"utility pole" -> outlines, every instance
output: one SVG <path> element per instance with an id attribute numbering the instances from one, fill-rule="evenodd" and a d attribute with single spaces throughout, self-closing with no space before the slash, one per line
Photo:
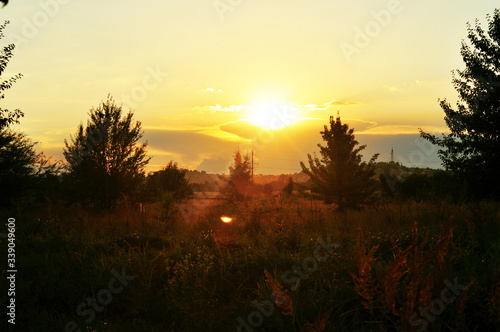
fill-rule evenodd
<path id="1" fill-rule="evenodd" d="M 254 150 L 252 150 L 252 169 L 251 173 L 252 179 L 252 183 L 254 183 L 254 160 L 253 162 L 254 158 Z"/>
<path id="2" fill-rule="evenodd" d="M 393 147 L 391 147 L 391 163 L 394 163 L 394 154 Z"/>

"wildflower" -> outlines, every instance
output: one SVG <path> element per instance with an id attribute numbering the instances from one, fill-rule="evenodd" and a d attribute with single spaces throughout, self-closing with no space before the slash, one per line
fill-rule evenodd
<path id="1" fill-rule="evenodd" d="M 288 290 L 283 290 L 283 286 L 278 282 L 274 280 L 267 270 L 263 270 L 266 276 L 266 281 L 272 289 L 272 295 L 277 306 L 281 309 L 283 314 L 293 316 L 293 308 L 292 301 L 288 293 Z"/>
<path id="2" fill-rule="evenodd" d="M 368 254 L 363 242 L 363 236 L 361 230 L 360 230 L 358 238 L 358 250 L 354 254 L 354 256 L 358 270 L 358 274 L 350 272 L 350 273 L 354 280 L 356 292 L 364 299 L 363 304 L 366 309 L 372 310 L 373 306 L 374 298 L 377 292 L 372 275 L 371 266 L 373 261 L 375 261 L 374 253 L 378 249 L 378 245 L 372 248 Z"/>
<path id="3" fill-rule="evenodd" d="M 301 332 L 323 332 L 327 325 L 328 325 L 330 316 L 332 309 L 329 310 L 329 311 L 324 314 L 320 317 L 318 316 L 316 319 L 314 324 L 309 323 L 309 322 L 304 325 L 301 330 Z"/>

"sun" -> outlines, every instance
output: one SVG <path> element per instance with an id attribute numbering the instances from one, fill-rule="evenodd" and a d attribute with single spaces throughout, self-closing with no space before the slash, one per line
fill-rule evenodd
<path id="1" fill-rule="evenodd" d="M 251 123 L 263 129 L 270 130 L 282 129 L 298 122 L 297 112 L 296 108 L 285 103 L 269 102 L 265 102 L 263 103 L 254 103 L 247 109 L 246 119 Z"/>

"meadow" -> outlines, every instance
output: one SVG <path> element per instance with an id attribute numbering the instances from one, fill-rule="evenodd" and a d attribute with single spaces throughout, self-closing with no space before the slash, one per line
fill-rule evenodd
<path id="1" fill-rule="evenodd" d="M 50 206 L 42 211 L 18 211 L 16 237 L 18 252 L 18 325 L 25 331 L 251 331 L 468 331 L 496 331 L 500 325 L 500 205 L 496 202 L 459 203 L 446 200 L 425 201 L 407 200 L 392 200 L 341 213 L 313 198 L 294 194 L 289 197 L 277 196 L 271 199 L 255 198 L 240 202 L 212 200 L 202 208 L 194 214 L 182 213 L 182 205 L 167 215 L 156 204 L 140 209 L 136 205 L 122 206 L 109 213 L 92 213 L 75 206 Z M 220 216 L 232 216 L 232 223 L 223 223 Z M 3 269 L 1 280 L 5 283 L 7 273 Z"/>
<path id="2" fill-rule="evenodd" d="M 0 299 L 6 319 L 0 331 L 132 332 L 141 331 L 290 331 L 309 332 L 338 331 L 500 331 L 500 11 L 498 1 L 486 0 L 472 6 L 469 2 L 375 1 L 338 2 L 213 0 L 209 1 L 103 2 L 51 1 L 27 2 L 2 0 L 4 20 L 0 27 L 0 123 L 0 218 L 6 227 L 0 233 L 0 250 L 5 256 L 0 278 Z M 449 95 L 449 78 L 458 95 Z M 464 66 L 449 73 L 461 58 Z M 14 54 L 20 57 L 6 69 Z M 459 57 L 450 56 L 460 48 Z"/>

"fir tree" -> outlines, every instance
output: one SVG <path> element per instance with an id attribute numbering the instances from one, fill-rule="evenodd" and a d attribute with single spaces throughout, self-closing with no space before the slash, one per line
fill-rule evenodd
<path id="1" fill-rule="evenodd" d="M 302 162 L 300 164 L 304 172 L 309 175 L 313 184 L 313 191 L 320 193 L 324 198 L 325 202 L 329 204 L 336 203 L 341 211 L 349 207 L 353 207 L 366 201 L 373 194 L 376 182 L 373 178 L 375 168 L 375 164 L 378 154 L 375 154 L 368 163 L 361 161 L 362 156 L 360 152 L 367 147 L 364 145 L 357 147 L 359 143 L 355 139 L 354 130 L 349 128 L 347 124 L 342 124 L 339 114 L 335 120 L 333 116 L 330 117 L 330 129 L 325 124 L 324 131 L 320 132 L 324 141 L 326 142 L 326 146 L 318 144 L 322 158 L 313 157 L 308 153 L 308 158 L 310 169 Z"/>

